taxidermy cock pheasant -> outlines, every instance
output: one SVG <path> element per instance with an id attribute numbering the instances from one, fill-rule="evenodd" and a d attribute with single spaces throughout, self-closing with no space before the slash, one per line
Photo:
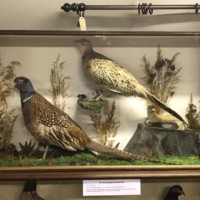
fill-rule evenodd
<path id="1" fill-rule="evenodd" d="M 182 187 L 179 185 L 175 185 L 171 187 L 170 188 L 167 194 L 163 200 L 178 200 L 180 195 L 183 195 L 181 194 L 185 195 L 185 194 Z"/>
<path id="2" fill-rule="evenodd" d="M 138 156 L 134 154 L 105 146 L 92 141 L 89 137 L 79 125 L 70 118 L 67 114 L 56 107 L 46 100 L 45 98 L 35 91 L 30 80 L 25 77 L 17 77 L 14 82 L 15 82 L 15 87 L 20 91 L 21 103 L 23 113 L 24 121 L 28 129 L 31 133 L 40 143 L 46 145 L 48 148 L 48 145 L 53 145 L 58 147 L 64 149 L 71 151 L 83 150 L 87 149 L 93 151 L 124 159 L 131 160 L 146 160 L 154 162 L 159 162 L 159 161 Z"/>
<path id="3" fill-rule="evenodd" d="M 91 44 L 89 40 L 85 39 L 82 39 L 75 41 L 80 47 L 83 52 L 82 59 L 82 65 L 84 73 L 87 79 L 103 91 L 104 90 L 108 90 L 115 93 L 121 94 L 125 96 L 138 96 L 145 99 L 149 100 L 157 105 L 178 119 L 185 123 L 184 119 L 177 113 L 166 105 L 153 95 L 145 89 L 145 87 L 139 83 L 137 79 L 128 71 L 124 68 L 111 59 L 99 53 L 94 51 Z"/>

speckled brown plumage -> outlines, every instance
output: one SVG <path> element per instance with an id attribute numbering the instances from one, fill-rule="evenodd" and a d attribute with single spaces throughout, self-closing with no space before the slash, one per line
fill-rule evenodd
<path id="1" fill-rule="evenodd" d="M 17 77 L 15 80 L 15 86 L 19 89 L 20 93 L 23 115 L 25 123 L 28 129 L 35 138 L 41 143 L 48 145 L 54 145 L 63 149 L 73 151 L 86 149 L 109 155 L 120 158 L 130 160 L 147 160 L 157 162 L 157 160 L 150 159 L 146 158 L 130 153 L 119 150 L 102 145 L 92 141 L 89 137 L 79 125 L 70 118 L 67 114 L 56 107 L 50 103 L 42 96 L 35 91 L 30 80 L 24 77 Z"/>
<path id="2" fill-rule="evenodd" d="M 39 141 L 44 144 L 49 144 L 61 147 L 61 148 L 66 149 L 72 151 L 80 150 L 84 150 L 85 148 L 84 144 L 84 140 L 87 140 L 87 135 L 82 130 L 68 115 L 57 108 L 47 101 L 44 97 L 37 93 L 35 93 L 30 99 L 22 104 L 22 109 L 25 123 L 27 127 L 34 137 Z"/>
<path id="3" fill-rule="evenodd" d="M 76 41 L 80 46 L 83 51 L 82 62 L 83 71 L 85 75 L 88 80 L 99 88 L 103 90 L 108 90 L 115 93 L 121 94 L 125 96 L 138 96 L 151 101 L 151 102 L 156 104 L 177 118 L 185 123 L 185 122 L 181 116 L 162 102 L 146 90 L 144 86 L 138 82 L 138 80 L 127 70 L 121 66 L 111 59 L 99 53 L 94 51 L 90 42 L 86 39 L 83 39 Z"/>

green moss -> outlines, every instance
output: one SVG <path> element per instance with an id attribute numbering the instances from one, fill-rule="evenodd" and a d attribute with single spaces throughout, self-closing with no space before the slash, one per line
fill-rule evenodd
<path id="1" fill-rule="evenodd" d="M 10 156 L 6 156 L 2 154 L 0 154 L 0 166 L 3 167 L 26 166 L 95 166 L 93 165 L 98 166 L 96 165 L 102 166 L 106 166 L 127 165 L 159 165 L 162 163 L 156 163 L 145 161 L 140 161 L 130 162 L 128 161 L 111 158 L 101 156 L 97 157 L 91 154 L 87 153 L 79 153 L 72 155 L 68 155 L 55 158 L 49 158 L 45 160 L 40 159 L 38 158 L 34 158 L 24 157 L 18 158 Z M 161 161 L 166 164 L 185 165 L 200 165 L 200 161 L 199 157 L 195 156 L 183 157 L 176 157 L 172 156 L 174 157 L 164 157 L 160 158 Z"/>
<path id="2" fill-rule="evenodd" d="M 173 156 L 169 156 L 171 157 L 165 157 L 165 162 L 170 163 L 168 164 L 183 165 L 200 165 L 200 158 L 197 156 L 179 157 Z"/>

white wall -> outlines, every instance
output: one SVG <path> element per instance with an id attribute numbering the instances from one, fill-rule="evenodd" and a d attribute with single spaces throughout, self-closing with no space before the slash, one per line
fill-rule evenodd
<path id="1" fill-rule="evenodd" d="M 0 29 L 39 29 L 44 30 L 49 29 L 64 30 L 79 29 L 76 27 L 77 21 L 77 16 L 74 12 L 66 13 L 59 8 L 65 3 L 79 3 L 83 2 L 89 5 L 99 4 L 112 5 L 110 4 L 121 5 L 131 5 L 136 1 L 132 0 L 106 0 L 97 1 L 88 0 L 82 1 L 46 0 L 28 0 L 30 1 L 22 0 L 15 0 L 9 1 L 5 0 L 1 0 L 0 17 Z M 199 23 L 200 15 L 194 15 L 192 10 L 176 10 L 162 11 L 155 10 L 152 16 L 146 15 L 148 16 L 137 15 L 137 11 L 87 11 L 85 14 L 87 21 L 89 30 L 97 30 L 101 29 L 108 30 L 117 30 L 121 29 L 126 30 L 161 30 L 165 31 L 178 30 L 196 30 L 200 30 L 200 25 Z M 142 3 L 163 4 L 194 4 L 200 2 L 197 0 L 186 0 L 182 1 L 176 0 L 168 0 L 164 1 L 156 0 L 147 0 L 145 1 L 138 1 Z"/>

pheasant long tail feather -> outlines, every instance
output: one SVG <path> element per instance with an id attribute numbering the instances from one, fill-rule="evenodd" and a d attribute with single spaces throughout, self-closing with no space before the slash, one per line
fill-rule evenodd
<path id="1" fill-rule="evenodd" d="M 160 161 L 155 159 L 152 159 L 140 156 L 135 154 L 120 150 L 113 148 L 107 147 L 109 146 L 102 145 L 91 140 L 90 140 L 85 146 L 88 150 L 93 151 L 107 155 L 108 155 L 119 158 L 131 161 L 140 160 L 148 161 L 158 163 L 160 163 Z"/>
<path id="2" fill-rule="evenodd" d="M 149 93 L 147 93 L 147 96 L 149 100 L 153 103 L 154 103 L 159 106 L 166 111 L 178 119 L 186 124 L 187 124 L 183 118 L 176 112 L 170 108 L 162 102 L 157 98 L 151 94 Z"/>

